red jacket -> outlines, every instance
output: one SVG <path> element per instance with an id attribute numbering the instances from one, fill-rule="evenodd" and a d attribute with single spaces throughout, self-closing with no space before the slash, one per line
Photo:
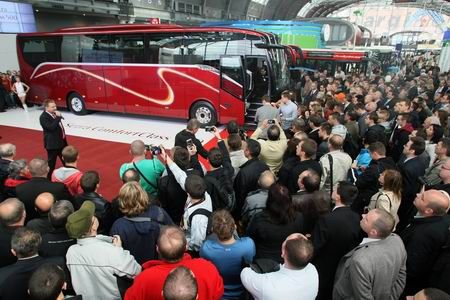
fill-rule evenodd
<path id="1" fill-rule="evenodd" d="M 72 196 L 76 195 L 83 192 L 80 183 L 83 173 L 77 169 L 72 167 L 62 167 L 55 170 L 54 171 L 51 178 L 53 183 L 54 182 L 59 182 L 64 183 Z"/>
<path id="2" fill-rule="evenodd" d="M 125 295 L 125 300 L 149 299 L 159 299 L 163 300 L 162 293 L 163 286 L 166 278 L 170 272 L 172 270 L 179 266 L 184 266 L 192 270 L 197 280 L 198 288 L 198 300 L 205 300 L 220 299 L 224 291 L 223 281 L 216 267 L 210 262 L 202 258 L 194 259 L 188 254 L 184 254 L 182 260 L 176 263 L 171 263 L 160 260 L 152 260 L 143 264 L 143 271 L 136 277 L 132 286 L 127 291 Z"/>

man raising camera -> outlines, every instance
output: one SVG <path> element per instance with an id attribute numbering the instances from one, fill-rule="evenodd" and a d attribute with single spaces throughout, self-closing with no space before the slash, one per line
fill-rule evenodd
<path id="1" fill-rule="evenodd" d="M 129 152 L 133 157 L 131 162 L 122 164 L 120 168 L 119 173 L 121 179 L 124 172 L 129 169 L 133 169 L 137 170 L 140 175 L 140 183 L 143 189 L 152 195 L 156 197 L 158 188 L 157 187 L 158 182 L 160 177 L 165 169 L 164 165 L 160 162 L 157 156 L 159 148 L 146 146 L 142 140 L 136 140 L 131 143 Z M 147 160 L 146 155 L 146 151 L 151 150 L 152 154 L 152 158 Z"/>

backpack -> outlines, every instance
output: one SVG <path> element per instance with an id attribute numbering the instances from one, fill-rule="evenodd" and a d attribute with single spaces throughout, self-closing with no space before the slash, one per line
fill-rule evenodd
<path id="1" fill-rule="evenodd" d="M 212 212 L 206 209 L 202 208 L 198 208 L 192 212 L 188 219 L 188 223 L 189 229 L 191 226 L 193 217 L 196 215 L 203 215 L 207 217 L 208 219 L 208 223 L 206 232 L 206 236 L 208 236 L 212 231 L 212 217 L 211 219 Z"/>
<path id="2" fill-rule="evenodd" d="M 345 137 L 343 148 L 344 152 L 345 152 L 350 155 L 350 157 L 354 160 L 358 155 L 360 151 L 360 148 L 358 144 L 353 140 L 352 136 L 348 131 Z"/>
<path id="3" fill-rule="evenodd" d="M 207 191 L 210 196 L 212 201 L 213 211 L 224 208 L 230 210 L 230 211 L 234 208 L 235 204 L 235 195 L 232 182 L 230 177 L 226 176 L 226 172 L 222 172 L 220 177 L 218 179 L 214 177 L 207 174 L 204 178 L 207 185 Z"/>

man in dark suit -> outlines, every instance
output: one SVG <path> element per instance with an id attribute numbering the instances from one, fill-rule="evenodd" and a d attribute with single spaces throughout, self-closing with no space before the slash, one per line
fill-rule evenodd
<path id="1" fill-rule="evenodd" d="M 241 166 L 239 171 L 234 181 L 234 191 L 236 191 L 236 204 L 234 210 L 234 217 L 240 217 L 242 209 L 244 203 L 248 193 L 259 189 L 258 181 L 260 176 L 264 171 L 269 170 L 269 168 L 266 163 L 258 159 L 258 157 L 261 151 L 261 147 L 258 141 L 252 139 L 248 139 L 244 152 L 245 155 L 249 160 Z"/>
<path id="2" fill-rule="evenodd" d="M 292 169 L 290 173 L 288 184 L 288 189 L 291 194 L 296 193 L 299 189 L 298 183 L 299 175 L 306 170 L 311 169 L 315 171 L 320 177 L 322 174 L 322 169 L 320 163 L 314 160 L 317 152 L 317 145 L 315 141 L 311 139 L 306 139 L 298 144 L 296 148 L 296 154 L 300 160 Z"/>
<path id="3" fill-rule="evenodd" d="M 433 273 L 433 269 L 443 248 L 448 242 L 450 221 L 449 217 L 446 213 L 449 207 L 448 195 L 446 195 L 441 191 L 432 189 L 421 193 L 417 194 L 414 204 L 418 211 L 418 215 L 414 217 L 412 221 L 406 229 L 401 232 L 400 236 L 404 243 L 407 253 L 406 271 L 407 271 L 406 285 L 404 295 L 413 295 L 422 289 L 428 287 L 433 286 L 434 282 L 430 278 Z"/>
<path id="4" fill-rule="evenodd" d="M 39 215 L 35 208 L 35 199 L 42 193 L 47 192 L 52 193 L 56 200 L 71 200 L 72 197 L 66 186 L 62 183 L 52 182 L 46 178 L 49 171 L 48 163 L 44 160 L 39 158 L 35 158 L 29 162 L 29 170 L 32 177 L 30 180 L 17 186 L 16 189 L 17 197 L 24 203 L 27 215 L 27 221 L 39 217 Z"/>
<path id="5" fill-rule="evenodd" d="M 314 258 L 312 262 L 315 266 L 319 274 L 319 293 L 317 299 L 332 299 L 333 284 L 336 270 L 340 260 L 344 255 L 358 245 L 362 238 L 362 233 L 360 227 L 360 219 L 359 215 L 352 211 L 349 206 L 358 196 L 358 189 L 353 185 L 345 181 L 341 181 L 333 192 L 332 199 L 335 203 L 335 207 L 332 212 L 319 219 L 313 232 L 313 242 L 315 253 Z"/>
<path id="6" fill-rule="evenodd" d="M 14 299 L 18 300 L 23 299 L 28 299 L 28 281 L 34 271 L 45 263 L 55 263 L 65 269 L 65 262 L 63 257 L 42 258 L 38 255 L 38 251 L 41 241 L 41 237 L 39 233 L 33 230 L 24 227 L 16 230 L 13 235 L 11 241 L 11 250 L 18 260 L 16 263 L 0 269 L 0 299 Z"/>
<path id="7" fill-rule="evenodd" d="M 11 252 L 11 238 L 13 234 L 16 229 L 24 226 L 25 222 L 25 208 L 23 203 L 16 198 L 10 198 L 0 203 L 0 267 L 4 267 L 11 264 L 15 263 L 17 259 Z"/>
<path id="8" fill-rule="evenodd" d="M 59 157 L 61 161 L 64 165 L 62 158 L 62 150 L 67 144 L 64 128 L 61 122 L 62 117 L 60 112 L 57 111 L 57 107 L 55 101 L 50 99 L 44 100 L 44 106 L 45 110 L 40 117 L 40 124 L 43 129 L 44 141 L 44 146 L 47 151 L 48 157 L 48 164 L 50 168 L 48 175 L 49 180 L 52 173 L 55 168 L 56 162 L 56 158 Z"/>
<path id="9" fill-rule="evenodd" d="M 399 170 L 401 173 L 403 181 L 403 187 L 401 203 L 398 212 L 398 214 L 400 221 L 396 228 L 397 232 L 401 232 L 410 222 L 416 212 L 413 203 L 417 193 L 420 191 L 421 185 L 418 179 L 419 177 L 423 176 L 428 165 L 420 156 L 425 150 L 425 142 L 423 138 L 419 137 L 411 137 L 404 147 L 403 153 L 406 158 L 403 162 L 399 162 Z"/>

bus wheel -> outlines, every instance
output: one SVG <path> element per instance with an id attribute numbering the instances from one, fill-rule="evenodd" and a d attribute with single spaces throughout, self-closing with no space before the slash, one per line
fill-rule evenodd
<path id="1" fill-rule="evenodd" d="M 71 93 L 68 98 L 68 105 L 70 109 L 74 114 L 79 115 L 83 115 L 87 114 L 87 111 L 83 97 L 77 93 Z"/>
<path id="2" fill-rule="evenodd" d="M 217 117 L 216 112 L 214 108 L 210 103 L 202 101 L 196 103 L 191 107 L 190 112 L 190 118 L 196 118 L 202 125 L 203 126 L 211 126 L 216 125 L 217 121 Z"/>

